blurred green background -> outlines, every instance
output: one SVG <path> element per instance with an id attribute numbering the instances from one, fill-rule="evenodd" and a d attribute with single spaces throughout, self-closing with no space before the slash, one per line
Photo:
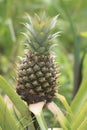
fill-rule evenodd
<path id="1" fill-rule="evenodd" d="M 60 14 L 56 28 L 59 31 L 61 31 L 61 36 L 57 38 L 54 42 L 55 42 L 59 45 L 58 46 L 53 48 L 53 50 L 55 50 L 56 59 L 58 63 L 60 70 L 61 75 L 59 79 L 59 93 L 60 93 L 66 97 L 69 103 L 70 103 L 72 99 L 78 90 L 82 82 L 84 82 L 87 78 L 87 53 L 86 55 L 87 49 L 87 0 L 0 0 L 0 74 L 4 76 L 11 84 L 12 82 L 14 89 L 16 86 L 16 63 L 18 60 L 18 56 L 22 56 L 23 55 L 25 46 L 23 44 L 21 32 L 24 30 L 22 25 L 23 19 L 25 15 L 26 12 L 29 13 L 32 17 L 36 12 L 38 15 L 45 11 L 47 16 L 51 17 Z M 0 92 L 2 94 L 1 89 Z"/>

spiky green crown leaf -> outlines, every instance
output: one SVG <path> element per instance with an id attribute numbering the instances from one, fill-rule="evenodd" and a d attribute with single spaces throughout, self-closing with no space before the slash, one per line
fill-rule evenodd
<path id="1" fill-rule="evenodd" d="M 42 16 L 42 18 L 40 18 L 36 13 L 35 16 L 36 17 L 32 18 L 27 14 L 27 22 L 23 25 L 25 25 L 26 31 L 27 32 L 23 33 L 27 40 L 27 45 L 28 45 L 30 50 L 37 54 L 48 54 L 51 46 L 52 46 L 53 42 L 50 41 L 52 40 L 58 36 L 59 36 L 59 33 L 61 32 L 57 32 L 53 34 L 52 35 L 52 30 L 54 29 L 57 22 L 58 15 L 52 18 L 53 19 L 49 19 L 47 18 Z"/>

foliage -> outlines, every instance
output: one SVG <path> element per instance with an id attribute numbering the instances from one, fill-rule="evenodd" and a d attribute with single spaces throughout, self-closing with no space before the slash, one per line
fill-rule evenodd
<path id="1" fill-rule="evenodd" d="M 23 21 L 22 17 L 23 18 L 25 14 L 25 11 L 31 15 L 35 13 L 39 14 L 45 11 L 49 16 L 53 16 L 59 14 L 60 14 L 58 21 L 57 30 L 62 31 L 61 34 L 60 39 L 59 37 L 57 43 L 58 41 L 59 46 L 57 49 L 56 53 L 57 57 L 57 60 L 60 61 L 60 66 L 62 66 L 61 72 L 63 75 L 62 80 L 63 78 L 63 82 L 61 82 L 62 86 L 60 89 L 61 93 L 63 90 L 67 92 L 67 88 L 70 93 L 68 93 L 66 97 L 67 98 L 69 97 L 68 101 L 71 97 L 70 92 L 71 93 L 72 92 L 73 82 L 75 76 L 73 76 L 73 63 L 77 61 L 79 62 L 80 57 L 82 56 L 87 47 L 86 42 L 87 38 L 83 35 L 86 34 L 86 26 L 87 26 L 86 22 L 87 14 L 86 16 L 87 6 L 87 1 L 85 0 L 84 1 L 80 0 L 77 1 L 73 0 L 66 0 L 68 1 L 62 0 L 56 0 L 54 1 L 50 0 L 34 1 L 36 0 L 31 1 L 31 0 L 20 1 L 14 0 L 16 1 L 6 0 L 1 0 L 0 3 L 0 27 L 1 25 L 0 34 L 0 59 L 1 57 L 0 64 L 0 73 L 5 76 L 9 81 L 9 76 L 11 81 L 12 82 L 16 83 L 15 82 L 13 78 L 15 75 L 15 64 L 19 53 L 23 54 L 22 49 L 23 49 L 20 32 L 21 32 L 23 28 L 21 24 L 19 24 Z M 85 74 L 81 74 L 82 78 Z"/>
<path id="2" fill-rule="evenodd" d="M 72 101 L 71 105 L 69 105 L 66 99 L 61 95 L 60 94 L 56 94 L 57 98 L 61 101 L 64 106 L 66 110 L 66 117 L 64 114 L 61 110 L 56 104 L 52 102 L 53 103 L 48 103 L 47 108 L 54 114 L 56 119 L 60 124 L 61 128 L 63 128 L 65 130 L 80 130 L 82 128 L 84 130 L 86 130 L 87 111 L 87 86 L 86 88 L 85 84 L 82 84 L 80 89 L 79 90 L 77 95 L 73 101 Z M 16 108 L 17 108 L 23 118 L 24 118 L 22 122 L 23 123 L 22 126 L 20 122 L 19 122 L 18 126 L 15 118 L 11 113 L 11 111 L 9 111 L 5 104 L 3 99 L 0 96 L 0 100 L 2 107 L 0 107 L 0 125 L 2 129 L 9 130 L 7 129 L 11 130 L 13 128 L 17 130 L 17 129 L 21 128 L 22 129 L 26 128 L 27 129 L 28 127 L 33 130 L 34 130 L 34 127 L 32 123 L 30 123 L 31 121 L 30 116 L 30 112 L 28 111 L 28 107 L 24 103 L 18 96 L 13 89 L 12 89 L 10 84 L 1 76 L 0 77 L 0 86 L 4 92 L 8 95 L 11 100 Z M 36 113 L 37 120 L 41 123 L 39 124 L 43 124 L 43 117 L 39 115 L 43 113 L 39 113 L 37 115 Z M 43 127 L 41 126 L 42 130 L 46 129 L 48 128 L 44 126 L 45 125 L 44 123 Z M 26 125 L 27 122 L 25 121 L 28 121 L 28 124 L 29 126 Z M 21 121 L 21 117 L 20 116 L 19 121 L 20 121 Z M 8 87 L 8 90 L 6 90 L 6 87 Z M 86 83 L 87 85 L 87 80 Z M 36 112 L 36 109 L 35 110 Z"/>
<path id="3" fill-rule="evenodd" d="M 58 47 L 54 47 L 55 51 L 56 59 L 57 62 L 60 67 L 61 75 L 59 79 L 59 93 L 63 95 L 66 99 L 66 101 L 60 101 L 63 99 L 58 100 L 56 99 L 54 100 L 62 111 L 65 113 L 73 111 L 71 112 L 74 116 L 75 121 L 71 124 L 73 129 L 77 127 L 78 127 L 78 130 L 84 130 L 86 129 L 85 122 L 87 122 L 87 118 L 83 118 L 87 113 L 85 109 L 87 103 L 85 102 L 87 90 L 86 87 L 87 81 L 86 83 L 87 75 L 87 53 L 86 55 L 87 47 L 87 19 L 87 0 L 54 0 L 37 0 L 39 1 L 33 0 L 24 0 L 26 1 L 21 0 L 17 0 L 13 1 L 9 0 L 0 0 L 0 74 L 4 76 L 12 84 L 12 86 L 7 85 L 10 83 L 7 83 L 1 79 L 2 84 L 2 86 L 0 82 L 0 93 L 1 95 L 0 100 L 2 104 L 2 110 L 6 109 L 7 113 L 10 113 L 11 117 L 8 117 L 8 114 L 6 115 L 10 121 L 12 118 L 12 125 L 14 122 L 14 127 L 18 129 L 20 127 L 25 127 L 28 125 L 32 124 L 29 118 L 29 116 L 25 118 L 26 114 L 25 114 L 28 109 L 24 102 L 20 100 L 16 93 L 14 93 L 14 89 L 16 85 L 16 81 L 15 78 L 16 76 L 15 71 L 16 66 L 15 64 L 18 59 L 17 56 L 23 54 L 23 50 L 24 46 L 22 46 L 22 42 L 24 42 L 20 40 L 23 39 L 20 33 L 24 30 L 23 29 L 22 25 L 20 24 L 23 20 L 22 18 L 24 17 L 26 12 L 30 14 L 31 15 L 35 13 L 39 14 L 45 11 L 48 16 L 50 17 L 55 15 L 60 14 L 56 28 L 57 30 L 61 31 L 61 35 L 56 41 L 55 39 L 55 43 L 58 43 Z M 54 121 L 53 116 L 48 110 L 45 110 L 44 114 L 48 126 L 50 127 L 57 126 L 58 128 L 59 124 L 55 121 L 57 120 Z M 75 99 L 72 101 L 73 92 L 74 84 L 75 77 L 78 72 L 81 77 L 77 78 L 79 79 L 81 88 Z M 7 107 L 7 106 L 4 102 L 4 95 L 6 94 L 9 96 L 13 103 L 16 108 L 15 110 L 13 106 L 13 108 L 10 112 Z M 66 102 L 70 104 L 68 108 L 67 107 L 66 103 L 62 105 L 62 103 Z M 86 114 L 81 115 L 82 111 L 80 114 L 81 108 Z M 4 128 L 3 127 L 0 123 L 0 130 Z M 85 52 L 85 56 L 82 62 L 81 61 L 84 54 Z M 79 63 L 83 63 L 82 64 L 78 68 Z M 0 111 L 0 113 L 5 115 L 6 114 L 1 112 L 3 111 Z M 73 68 L 75 68 L 74 75 L 73 72 Z M 69 121 L 70 117 L 66 116 Z M 9 128 L 6 130 L 11 129 L 9 125 L 8 125 Z M 18 123 L 18 126 L 15 125 Z M 82 119 L 81 121 L 80 121 L 81 117 Z M 23 104 L 24 107 L 22 107 Z M 20 124 L 21 122 L 22 126 Z M 19 104 L 17 103 L 20 102 Z M 1 124 L 1 119 L 0 122 Z M 21 107 L 20 106 L 21 103 Z M 1 110 L 1 106 L 0 109 Z"/>

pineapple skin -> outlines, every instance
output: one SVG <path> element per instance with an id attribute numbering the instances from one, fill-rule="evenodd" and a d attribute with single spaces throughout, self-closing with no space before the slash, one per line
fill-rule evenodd
<path id="1" fill-rule="evenodd" d="M 57 91 L 58 83 L 57 78 L 58 80 L 58 70 L 56 66 L 55 59 L 53 55 L 51 55 L 51 51 L 52 45 L 55 45 L 52 40 L 59 36 L 59 32 L 53 33 L 52 32 L 57 22 L 58 15 L 54 17 L 51 19 L 47 18 L 44 14 L 40 18 L 36 13 L 34 18 L 30 17 L 27 13 L 27 20 L 24 24 L 25 28 L 25 32 L 21 34 L 23 34 L 26 40 L 27 44 L 27 48 L 28 50 L 24 57 L 23 57 L 19 66 L 18 75 L 17 86 L 16 90 L 17 92 L 21 97 L 24 100 L 29 104 L 40 102 L 42 101 L 51 102 L 54 96 L 56 91 Z"/>
<path id="2" fill-rule="evenodd" d="M 49 54 L 45 55 L 38 55 L 28 51 L 25 56 L 26 57 L 23 57 L 20 65 L 19 66 L 18 77 L 17 82 L 18 82 L 17 86 L 16 91 L 21 97 L 21 98 L 27 102 L 27 104 L 31 104 L 43 101 L 46 101 L 46 103 L 51 102 L 53 98 L 56 91 L 57 91 L 58 81 L 57 82 L 58 75 L 58 71 L 56 66 L 55 59 L 52 55 Z"/>

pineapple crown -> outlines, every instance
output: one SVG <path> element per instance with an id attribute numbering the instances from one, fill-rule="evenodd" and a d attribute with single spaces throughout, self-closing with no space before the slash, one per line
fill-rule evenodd
<path id="1" fill-rule="evenodd" d="M 51 19 L 46 18 L 46 17 L 44 14 L 41 19 L 36 13 L 35 16 L 36 17 L 32 18 L 27 14 L 27 21 L 24 25 L 26 29 L 26 32 L 22 34 L 26 37 L 27 43 L 27 45 L 32 52 L 38 54 L 42 54 L 44 55 L 49 53 L 50 48 L 53 44 L 52 40 L 59 36 L 59 33 L 61 32 L 57 32 L 53 34 L 52 35 L 52 30 L 53 30 L 57 22 L 57 19 L 59 15 L 56 16 Z"/>

